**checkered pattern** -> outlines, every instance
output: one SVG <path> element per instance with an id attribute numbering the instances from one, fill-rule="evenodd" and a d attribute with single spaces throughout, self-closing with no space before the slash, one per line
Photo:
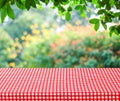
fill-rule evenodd
<path id="1" fill-rule="evenodd" d="M 66 69 L 60 68 L 56 68 L 46 69 L 48 68 L 40 69 L 8 69 L 2 68 L 4 69 L 0 69 L 0 101 L 120 101 L 120 68 L 108 69 L 86 68 L 88 69 L 82 68 L 81 69 L 75 68 L 64 68 Z"/>

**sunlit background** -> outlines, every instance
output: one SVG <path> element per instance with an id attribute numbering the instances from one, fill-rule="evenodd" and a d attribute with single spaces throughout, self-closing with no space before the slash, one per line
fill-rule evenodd
<path id="1" fill-rule="evenodd" d="M 10 19 L 7 18 L 5 22 L 4 23 L 0 23 L 0 68 L 6 67 L 17 68 L 26 68 L 41 68 L 46 67 L 50 68 L 54 67 L 58 68 L 59 67 L 76 67 L 80 68 L 87 67 L 95 68 L 110 67 L 120 67 L 120 36 L 113 35 L 112 37 L 109 36 L 109 32 L 107 31 L 101 30 L 102 28 L 97 32 L 94 30 L 93 25 L 90 25 L 88 20 L 90 16 L 92 14 L 87 12 L 88 18 L 84 18 L 84 14 L 83 17 L 79 17 L 80 13 L 76 11 L 72 13 L 72 18 L 69 22 L 65 21 L 64 17 L 59 16 L 56 10 L 51 9 L 47 7 L 45 7 L 41 10 L 37 9 L 32 9 L 28 12 L 29 11 L 23 11 L 19 10 L 15 7 L 14 7 L 16 14 L 16 18 L 14 21 Z"/>

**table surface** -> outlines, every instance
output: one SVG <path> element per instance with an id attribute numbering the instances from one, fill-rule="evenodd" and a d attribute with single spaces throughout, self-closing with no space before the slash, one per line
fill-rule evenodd
<path id="1" fill-rule="evenodd" d="M 112 99 L 116 99 L 116 101 L 119 101 L 120 95 L 120 70 L 119 68 L 109 69 L 111 68 L 104 69 L 106 68 L 97 69 L 99 68 L 48 68 L 38 68 L 34 69 L 34 68 L 29 69 L 25 68 L 19 69 L 18 68 L 14 69 L 6 68 L 2 68 L 4 69 L 0 69 L 0 96 L 1 94 L 0 100 L 2 99 L 4 100 L 7 95 L 13 96 L 14 95 L 32 95 L 84 95 L 90 95 L 90 94 L 95 96 L 98 95 L 111 95 L 111 96 L 115 95 L 116 96 Z"/>

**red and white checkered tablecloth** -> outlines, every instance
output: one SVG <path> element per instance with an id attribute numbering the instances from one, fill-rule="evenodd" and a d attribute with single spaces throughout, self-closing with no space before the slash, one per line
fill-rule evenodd
<path id="1" fill-rule="evenodd" d="M 86 68 L 88 69 L 82 68 L 55 68 L 47 69 L 49 68 L 39 69 L 8 69 L 2 68 L 4 69 L 0 69 L 0 101 L 120 101 L 120 68 L 108 69 Z"/>

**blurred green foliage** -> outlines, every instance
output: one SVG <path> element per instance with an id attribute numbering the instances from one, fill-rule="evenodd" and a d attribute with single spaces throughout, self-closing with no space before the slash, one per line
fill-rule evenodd
<path id="1" fill-rule="evenodd" d="M 14 40 L 7 34 L 9 33 L 4 33 L 5 37 L 0 39 L 0 49 L 1 53 L 0 56 L 0 66 L 3 67 L 7 66 L 10 67 L 25 67 L 32 68 L 41 67 L 39 68 L 46 67 L 78 67 L 80 68 L 85 67 L 89 67 L 93 68 L 98 67 L 96 68 L 107 67 L 120 67 L 120 43 L 119 36 L 113 36 L 112 38 L 105 34 L 108 32 L 103 32 L 96 34 L 95 32 L 91 31 L 90 32 L 90 27 L 87 28 L 86 26 L 81 28 L 81 26 L 73 26 L 70 24 L 66 24 L 66 29 L 62 32 L 54 32 L 52 29 L 54 28 L 46 28 L 46 26 L 43 26 L 42 30 L 37 29 L 40 27 L 35 23 L 36 24 L 34 24 L 30 26 L 31 32 L 23 32 L 22 36 L 19 38 L 15 38 Z M 82 33 L 85 31 L 89 31 L 89 33 Z M 2 34 L 5 31 L 1 30 Z M 54 27 L 56 28 L 55 24 Z"/>
<path id="2" fill-rule="evenodd" d="M 12 46 L 13 42 L 13 39 L 9 36 L 7 32 L 6 32 L 2 29 L 0 27 L 0 67 L 5 67 L 10 65 L 8 64 L 11 59 L 10 58 L 10 53 L 6 51 L 7 48 Z"/>

